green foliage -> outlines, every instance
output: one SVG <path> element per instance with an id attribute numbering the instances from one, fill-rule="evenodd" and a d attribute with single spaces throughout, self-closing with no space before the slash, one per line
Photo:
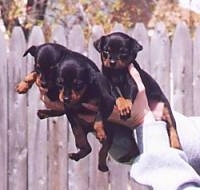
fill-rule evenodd
<path id="1" fill-rule="evenodd" d="M 177 5 L 176 1 L 166 0 L 145 0 L 141 1 L 135 0 L 68 0 L 56 0 L 52 1 L 42 0 L 35 0 L 33 4 L 27 5 L 24 0 L 10 0 L 1 2 L 1 15 L 7 30 L 7 31 L 11 32 L 14 25 L 21 25 L 25 31 L 29 31 L 35 25 L 44 26 L 44 30 L 49 30 L 56 24 L 61 24 L 65 26 L 69 29 L 75 24 L 80 24 L 85 32 L 86 36 L 90 34 L 92 26 L 97 25 L 103 25 L 105 32 L 110 31 L 114 24 L 118 22 L 122 24 L 127 28 L 133 27 L 136 22 L 143 22 L 148 27 L 153 28 L 157 22 L 161 21 L 165 23 L 169 32 L 173 32 L 173 31 L 178 21 L 184 21 L 192 27 L 198 25 L 200 16 L 187 10 L 184 10 Z M 44 9 L 46 10 L 42 12 L 45 16 L 38 16 L 39 12 Z M 44 31 L 49 35 L 50 31 Z M 38 11 L 36 7 L 41 7 Z M 37 6 L 38 2 L 40 6 Z"/>

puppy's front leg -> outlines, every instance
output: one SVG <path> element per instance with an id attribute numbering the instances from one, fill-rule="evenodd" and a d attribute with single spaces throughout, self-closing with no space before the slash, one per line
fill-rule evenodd
<path id="1" fill-rule="evenodd" d="M 34 70 L 33 72 L 32 72 L 27 75 L 26 76 L 23 80 L 16 85 L 16 92 L 20 93 L 18 94 L 26 93 L 32 86 L 36 80 L 38 75 Z"/>
<path id="2" fill-rule="evenodd" d="M 105 134 L 103 119 L 100 112 L 97 112 L 97 114 L 95 120 L 94 125 L 93 127 L 96 133 L 96 138 L 99 139 L 100 142 L 103 142 L 106 138 L 106 132 Z"/>
<path id="3" fill-rule="evenodd" d="M 130 99 L 126 99 L 122 97 L 120 97 L 116 99 L 116 104 L 118 111 L 119 109 L 121 119 L 125 120 L 129 118 L 131 115 L 132 101 Z"/>
<path id="4" fill-rule="evenodd" d="M 98 168 L 100 171 L 105 172 L 109 170 L 107 165 L 106 162 L 107 157 L 108 153 L 109 150 L 112 144 L 113 136 L 112 132 L 110 131 L 108 131 L 108 135 L 106 139 L 102 142 L 102 146 L 99 152 L 99 159 Z M 107 125 L 106 127 L 108 127 Z"/>

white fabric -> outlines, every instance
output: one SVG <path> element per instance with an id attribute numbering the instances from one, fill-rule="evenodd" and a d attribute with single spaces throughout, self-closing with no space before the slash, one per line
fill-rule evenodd
<path id="1" fill-rule="evenodd" d="M 188 163 L 189 162 L 200 174 L 200 117 L 186 117 L 181 114 L 174 112 L 175 117 L 177 124 L 177 128 L 180 139 L 184 152 L 179 150 L 175 149 L 169 147 L 169 140 L 167 134 L 166 127 L 164 122 L 157 122 L 143 125 L 137 128 L 137 139 L 139 148 L 142 153 L 140 156 L 135 159 L 133 164 L 131 168 L 131 177 L 136 181 L 140 183 L 145 185 L 150 186 L 155 190 L 191 190 L 200 189 L 200 177 L 195 171 Z"/>
<path id="2" fill-rule="evenodd" d="M 178 133 L 181 143 L 182 147 L 188 158 L 189 163 L 194 167 L 196 171 L 200 174 L 200 117 L 187 117 L 179 113 L 174 111 L 173 113 L 175 117 L 177 125 L 177 129 Z"/>

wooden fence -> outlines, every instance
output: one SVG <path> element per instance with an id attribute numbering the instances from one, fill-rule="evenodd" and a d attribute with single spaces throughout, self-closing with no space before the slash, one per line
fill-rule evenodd
<path id="1" fill-rule="evenodd" d="M 119 164 L 109 158 L 108 163 L 110 170 L 108 173 L 102 173 L 97 170 L 97 161 L 99 146 L 98 141 L 91 135 L 88 136 L 93 149 L 92 153 L 87 157 L 78 162 L 68 160 L 67 153 L 76 150 L 74 143 L 74 138 L 71 132 L 66 119 L 64 116 L 46 120 L 39 120 L 36 115 L 37 109 L 43 106 L 39 98 L 38 91 L 34 85 L 27 95 L 20 95 L 15 92 L 15 86 L 33 67 L 33 60 L 31 56 L 24 58 L 22 56 L 27 47 L 33 45 L 38 45 L 44 42 L 44 35 L 41 29 L 37 26 L 33 28 L 27 44 L 21 28 L 15 27 L 10 39 L 6 40 L 3 33 L 0 33 L 0 87 L 1 91 L 0 96 L 0 173 L 0 189 L 5 190 L 112 190 L 145 189 L 137 186 L 130 180 L 129 173 L 130 166 Z M 197 28 L 193 39 L 187 26 L 183 23 L 178 24 L 172 39 L 169 39 L 163 24 L 159 23 L 156 27 L 152 37 L 148 37 L 148 33 L 143 24 L 139 23 L 132 30 L 126 31 L 121 24 L 116 24 L 112 31 L 123 31 L 136 38 L 144 47 L 143 51 L 139 53 L 138 58 L 140 65 L 146 70 L 159 82 L 175 109 L 187 115 L 200 115 L 200 103 L 199 99 L 200 89 L 200 27 Z M 93 46 L 93 41 L 103 34 L 103 29 L 99 26 L 94 27 L 91 37 L 87 44 L 80 26 L 74 26 L 72 30 L 66 35 L 63 27 L 57 26 L 53 31 L 51 40 L 66 46 L 71 49 L 85 54 L 95 61 L 99 68 L 101 64 L 99 56 Z"/>

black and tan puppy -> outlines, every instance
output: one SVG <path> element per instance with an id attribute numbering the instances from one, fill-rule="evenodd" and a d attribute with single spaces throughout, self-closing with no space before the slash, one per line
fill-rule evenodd
<path id="1" fill-rule="evenodd" d="M 142 50 L 142 46 L 133 38 L 123 33 L 119 32 L 116 32 L 103 36 L 94 43 L 94 45 L 97 50 L 101 54 L 102 66 L 102 72 L 109 80 L 115 88 L 114 88 L 113 92 L 116 100 L 116 104 L 120 112 L 121 118 L 126 120 L 130 116 L 131 108 L 131 102 L 133 103 L 138 91 L 137 86 L 135 82 L 130 75 L 128 71 L 128 67 L 131 63 L 137 69 L 140 75 L 145 87 L 148 100 L 148 104 L 152 111 L 155 111 L 155 105 L 160 102 L 164 102 L 163 118 L 167 123 L 167 128 L 171 147 L 180 149 L 181 147 L 180 143 L 176 129 L 176 125 L 175 120 L 172 113 L 170 105 L 166 97 L 162 91 L 158 84 L 150 75 L 140 68 L 139 64 L 135 60 L 138 52 Z"/>
<path id="2" fill-rule="evenodd" d="M 102 171 L 107 171 L 106 158 L 109 149 L 116 160 L 122 162 L 127 162 L 131 160 L 139 154 L 136 144 L 132 136 L 132 132 L 129 128 L 120 127 L 120 125 L 115 125 L 111 123 L 105 122 L 107 135 L 107 139 L 103 129 L 104 119 L 109 115 L 113 108 L 114 100 L 108 93 L 106 89 L 109 91 L 109 85 L 94 63 L 84 56 L 78 53 L 71 51 L 60 45 L 48 43 L 40 46 L 33 46 L 25 52 L 24 56 L 30 53 L 35 59 L 35 67 L 34 71 L 27 75 L 24 80 L 19 83 L 16 89 L 18 93 L 26 93 L 35 81 L 39 87 L 46 90 L 46 96 L 53 102 L 58 102 L 60 105 L 59 98 L 60 88 L 64 88 L 64 90 L 60 97 L 63 101 L 65 106 L 64 113 L 63 109 L 49 110 L 40 110 L 39 115 L 42 117 L 57 116 L 66 113 L 67 116 L 71 124 L 72 130 L 74 134 L 77 148 L 81 150 L 76 153 L 69 154 L 70 158 L 77 161 L 90 153 L 91 148 L 87 139 L 87 133 L 91 131 L 96 131 L 98 138 L 104 139 L 102 142 L 103 145 L 99 153 L 99 169 Z M 84 107 L 84 103 L 88 103 L 95 106 L 98 110 L 92 111 Z"/>
<path id="3" fill-rule="evenodd" d="M 75 104 L 66 111 L 62 102 L 59 101 L 59 94 L 60 92 L 57 79 L 57 73 L 58 65 L 64 61 L 68 60 L 70 65 L 71 61 L 75 59 L 77 61 L 87 65 L 85 62 L 90 62 L 90 60 L 83 56 L 75 52 L 73 52 L 60 45 L 54 44 L 49 43 L 38 46 L 33 46 L 28 49 L 24 54 L 25 57 L 29 53 L 33 56 L 35 60 L 34 71 L 28 74 L 16 87 L 16 91 L 19 93 L 25 93 L 29 90 L 35 81 L 39 88 L 44 94 L 51 101 L 55 104 L 60 104 L 63 106 L 56 106 L 61 109 L 49 110 L 38 110 L 38 115 L 41 119 L 44 118 L 58 116 L 66 114 L 71 124 L 73 132 L 75 136 L 76 145 L 81 150 L 77 153 L 70 154 L 70 158 L 77 161 L 85 156 L 91 152 L 91 148 L 87 140 L 86 134 L 90 131 L 96 131 L 97 138 L 98 138 L 102 141 L 106 138 L 101 119 L 99 114 L 92 112 L 89 110 L 81 109 L 84 107 L 77 107 L 77 113 L 74 112 Z M 99 117 L 94 123 L 93 121 L 94 127 L 93 129 L 91 123 L 89 127 L 85 127 L 77 117 L 78 112 L 82 113 L 82 115 L 93 115 L 93 119 L 96 115 Z M 108 169 L 105 169 L 105 164 L 99 163 L 99 168 L 103 171 Z M 91 67 L 94 71 L 99 72 L 97 68 L 94 63 Z M 76 87 L 79 88 L 78 86 L 82 85 L 77 83 Z M 89 71 L 88 75 L 92 74 Z M 105 146 L 102 146 L 103 151 Z M 112 111 L 112 106 L 111 109 L 110 111 Z"/>
<path id="4" fill-rule="evenodd" d="M 60 98 L 64 103 L 65 108 L 67 113 L 70 111 L 71 116 L 78 114 L 78 118 L 73 119 L 69 122 L 74 123 L 78 123 L 85 127 L 85 131 L 89 129 L 90 125 L 94 123 L 94 129 L 98 121 L 103 122 L 107 137 L 103 144 L 104 149 L 101 149 L 99 153 L 99 163 L 105 163 L 103 168 L 106 169 L 106 159 L 108 151 L 114 156 L 116 160 L 123 163 L 128 162 L 134 159 L 139 153 L 135 140 L 133 137 L 132 130 L 119 124 L 107 121 L 107 119 L 110 115 L 114 108 L 115 100 L 112 94 L 112 87 L 109 82 L 104 75 L 98 71 L 91 66 L 95 63 L 89 61 L 85 62 L 83 59 L 82 61 L 75 59 L 64 59 L 58 66 L 58 80 L 61 91 Z M 85 117 L 84 114 L 89 109 L 83 104 L 88 104 L 92 105 L 97 108 L 95 117 L 87 113 L 88 118 Z"/>

